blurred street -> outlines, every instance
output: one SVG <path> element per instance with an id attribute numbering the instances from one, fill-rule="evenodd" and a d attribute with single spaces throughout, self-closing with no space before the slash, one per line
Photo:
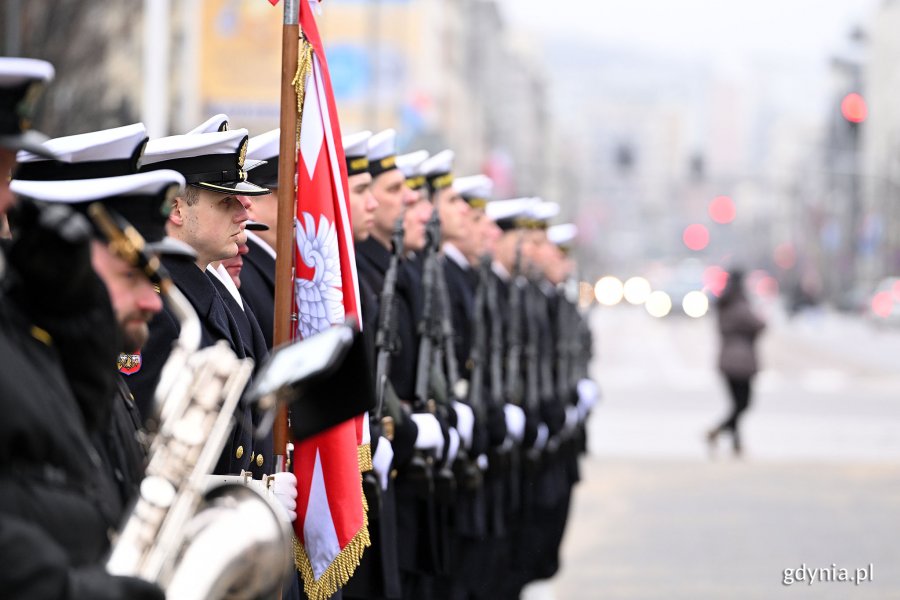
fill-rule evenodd
<path id="1" fill-rule="evenodd" d="M 652 599 L 657 598 L 897 598 L 900 587 L 900 517 L 900 358 L 900 330 L 879 330 L 857 318 L 827 314 L 804 314 L 792 320 L 772 311 L 760 348 L 764 371 L 758 378 L 751 409 L 744 422 L 745 459 L 733 461 L 726 439 L 712 461 L 702 435 L 723 415 L 728 400 L 715 368 L 716 337 L 714 317 L 652 319 L 641 308 L 621 307 L 594 310 L 592 321 L 600 343 L 594 372 L 605 396 L 591 420 L 591 454 L 583 463 L 583 482 L 578 486 L 564 546 L 562 570 L 554 581 L 531 586 L 527 599 L 572 598 Z M 806 567 L 853 570 L 873 565 L 873 582 L 798 582 L 789 587 L 782 585 L 784 569 Z"/>

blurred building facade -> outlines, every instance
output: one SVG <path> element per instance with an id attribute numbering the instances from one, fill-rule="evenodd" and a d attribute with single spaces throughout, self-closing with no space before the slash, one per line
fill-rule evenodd
<path id="1" fill-rule="evenodd" d="M 900 23 L 900 2 L 890 1 L 882 4 L 869 29 L 868 53 L 863 72 L 863 93 L 869 108 L 867 120 L 861 125 L 861 167 L 865 175 L 862 193 L 860 239 L 861 252 L 859 269 L 866 285 L 873 287 L 879 278 L 900 274 L 900 156 L 900 105 L 897 101 L 897 91 L 900 87 L 900 71 L 897 67 L 897 58 L 900 54 L 900 42 L 895 33 Z"/>
<path id="2" fill-rule="evenodd" d="M 401 150 L 427 149 L 433 152 L 449 147 L 456 152 L 455 170 L 461 174 L 486 172 L 496 179 L 498 197 L 520 194 L 539 195 L 547 191 L 548 172 L 547 147 L 552 126 L 548 116 L 546 78 L 536 50 L 517 45 L 495 0 L 331 0 L 324 8 L 319 24 L 326 47 L 343 130 L 397 128 Z"/>

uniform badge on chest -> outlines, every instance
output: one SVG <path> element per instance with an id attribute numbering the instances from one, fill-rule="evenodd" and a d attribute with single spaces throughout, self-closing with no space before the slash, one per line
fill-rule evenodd
<path id="1" fill-rule="evenodd" d="M 141 352 L 132 354 L 128 353 L 121 353 L 118 358 L 117 363 L 118 370 L 125 375 L 132 375 L 140 370 L 142 363 Z"/>

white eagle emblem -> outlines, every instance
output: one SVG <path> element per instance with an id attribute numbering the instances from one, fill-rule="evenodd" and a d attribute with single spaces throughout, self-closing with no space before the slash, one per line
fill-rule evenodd
<path id="1" fill-rule="evenodd" d="M 296 243 L 301 257 L 305 265 L 313 269 L 312 279 L 295 278 L 295 297 L 299 317 L 298 328 L 301 338 L 306 338 L 344 320 L 342 283 L 339 248 L 336 228 L 324 215 L 320 215 L 317 230 L 314 216 L 307 212 L 302 212 L 303 222 L 295 218 Z"/>

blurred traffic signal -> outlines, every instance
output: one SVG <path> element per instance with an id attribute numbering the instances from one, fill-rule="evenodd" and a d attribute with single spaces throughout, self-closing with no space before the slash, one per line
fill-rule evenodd
<path id="1" fill-rule="evenodd" d="M 869 112 L 865 100 L 860 94 L 853 92 L 846 95 L 840 103 L 841 113 L 845 120 L 853 124 L 859 124 L 865 121 Z"/>

